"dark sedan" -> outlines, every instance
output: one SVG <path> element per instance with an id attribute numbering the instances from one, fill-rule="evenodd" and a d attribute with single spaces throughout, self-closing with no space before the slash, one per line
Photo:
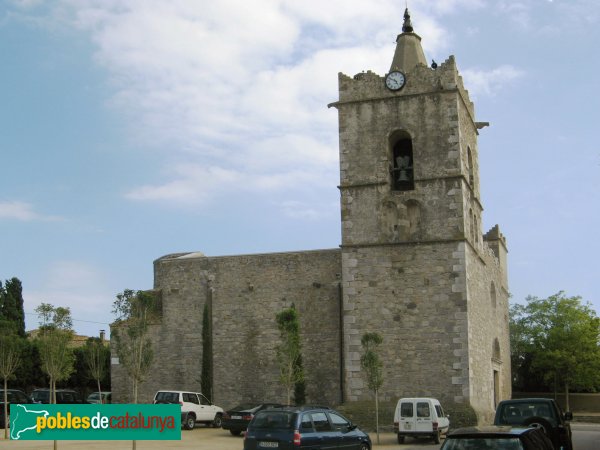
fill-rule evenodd
<path id="1" fill-rule="evenodd" d="M 247 429 L 248 424 L 251 421 L 258 411 L 268 408 L 283 406 L 277 403 L 265 403 L 247 402 L 239 405 L 225 412 L 222 422 L 222 428 L 230 431 L 232 435 L 237 436 Z"/>
<path id="2" fill-rule="evenodd" d="M 244 440 L 244 450 L 262 450 L 266 448 L 275 448 L 279 450 L 322 449 L 371 450 L 371 442 L 369 436 L 361 430 L 354 424 L 334 410 L 324 407 L 301 406 L 303 407 L 296 407 L 269 408 L 258 412 L 248 426 Z"/>

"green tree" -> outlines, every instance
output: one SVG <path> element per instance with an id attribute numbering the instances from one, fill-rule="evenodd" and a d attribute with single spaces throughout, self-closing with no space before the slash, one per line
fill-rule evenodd
<path id="1" fill-rule="evenodd" d="M 363 354 L 360 359 L 362 368 L 364 369 L 368 387 L 374 392 L 375 400 L 376 424 L 377 439 L 378 445 L 380 441 L 379 428 L 379 417 L 378 392 L 383 383 L 383 375 L 382 371 L 383 365 L 377 352 L 378 347 L 383 342 L 383 338 L 377 333 L 364 333 L 361 339 L 361 344 L 363 348 Z"/>
<path id="2" fill-rule="evenodd" d="M 121 363 L 132 380 L 133 403 L 137 404 L 139 385 L 144 381 L 153 361 L 154 354 L 151 341 L 147 336 L 149 324 L 159 315 L 160 305 L 157 297 L 153 292 L 126 290 L 118 295 L 113 304 L 113 312 L 116 316 L 116 321 L 112 327 L 112 335 L 115 341 L 117 354 Z M 132 450 L 136 449 L 135 439 L 132 443 Z"/>
<path id="3" fill-rule="evenodd" d="M 512 358 L 517 365 L 517 371 L 527 362 L 533 375 L 542 376 L 547 383 L 556 383 L 564 388 L 567 409 L 569 409 L 569 393 L 572 388 L 583 389 L 597 389 L 600 385 L 600 320 L 589 304 L 583 304 L 580 297 L 566 297 L 562 291 L 545 299 L 529 296 L 526 305 L 515 304 L 511 308 L 511 336 L 514 356 Z"/>
<path id="4" fill-rule="evenodd" d="M 40 357 L 36 339 L 23 339 L 23 348 L 21 362 L 15 374 L 16 379 L 13 385 L 15 388 L 19 388 L 27 392 L 36 387 L 47 386 L 46 376 L 42 370 Z"/>
<path id="5" fill-rule="evenodd" d="M 143 291 L 135 291 L 127 289 L 118 295 L 113 305 L 113 312 L 116 316 L 116 321 L 113 325 L 112 332 L 119 360 L 132 380 L 133 392 L 133 403 L 137 403 L 139 385 L 144 381 L 153 361 L 153 351 L 152 344 L 147 334 L 149 325 L 159 315 L 159 305 L 157 297 L 153 292 Z"/>
<path id="6" fill-rule="evenodd" d="M 22 290 L 22 286 L 21 282 L 18 278 L 14 277 L 11 279 L 6 281 L 4 287 L 0 281 L 0 320 L 15 324 L 17 334 L 21 337 L 25 337 L 25 326 Z"/>
<path id="7" fill-rule="evenodd" d="M 283 310 L 276 315 L 276 321 L 280 332 L 281 340 L 276 349 L 277 358 L 280 370 L 280 381 L 286 389 L 287 395 L 287 403 L 290 404 L 292 392 L 295 391 L 303 394 L 304 388 L 299 386 L 304 384 L 304 373 L 301 354 L 300 331 L 300 327 L 298 314 L 293 303 L 292 306 Z M 304 403 L 304 398 L 294 398 L 294 403 L 299 404 Z"/>
<path id="8" fill-rule="evenodd" d="M 67 379 L 74 369 L 74 365 L 75 359 L 73 351 L 70 345 L 73 337 L 72 322 L 69 308 L 59 307 L 54 307 L 52 304 L 42 303 L 35 309 L 41 319 L 39 333 L 36 339 L 40 357 L 41 365 L 41 369 L 48 375 L 49 379 L 50 394 L 52 403 L 56 403 L 56 396 L 55 394 L 57 382 Z"/>
<path id="9" fill-rule="evenodd" d="M 84 360 L 86 364 L 88 373 L 91 378 L 96 381 L 98 393 L 102 393 L 101 384 L 106 375 L 109 370 L 109 366 L 107 363 L 110 357 L 110 349 L 106 347 L 100 338 L 92 337 L 87 340 L 83 348 Z M 100 402 L 103 403 L 103 399 L 100 395 Z"/>
<path id="10" fill-rule="evenodd" d="M 4 438 L 8 439 L 8 411 L 8 401 L 7 396 L 8 380 L 15 378 L 15 374 L 22 360 L 21 356 L 24 340 L 14 332 L 16 327 L 7 326 L 6 324 L 0 328 L 0 376 L 2 377 L 4 390 L 3 394 L 4 422 Z"/>
<path id="11" fill-rule="evenodd" d="M 203 314 L 202 335 L 202 357 L 201 380 L 201 391 L 212 403 L 212 391 L 213 387 L 212 370 L 213 372 L 212 363 L 212 339 L 210 317 L 210 309 L 207 301 L 204 306 Z"/>

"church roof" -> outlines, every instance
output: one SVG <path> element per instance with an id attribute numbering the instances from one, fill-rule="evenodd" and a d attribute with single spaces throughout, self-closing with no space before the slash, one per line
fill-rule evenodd
<path id="1" fill-rule="evenodd" d="M 401 34 L 397 38 L 396 43 L 397 43 L 395 52 L 391 66 L 389 71 L 398 70 L 405 72 L 409 71 L 419 64 L 427 65 L 424 53 L 421 44 L 421 37 L 414 32 L 409 12 L 407 7 L 404 14 L 404 21 Z"/>

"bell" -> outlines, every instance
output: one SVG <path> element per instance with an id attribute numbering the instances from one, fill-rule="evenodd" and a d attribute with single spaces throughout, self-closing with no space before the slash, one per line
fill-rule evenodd
<path id="1" fill-rule="evenodd" d="M 407 171 L 405 170 L 400 170 L 398 178 L 398 181 L 409 181 L 409 179 L 407 175 Z"/>

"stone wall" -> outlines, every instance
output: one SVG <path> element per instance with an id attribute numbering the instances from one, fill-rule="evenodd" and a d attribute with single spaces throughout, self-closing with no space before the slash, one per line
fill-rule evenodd
<path id="1" fill-rule="evenodd" d="M 202 316 L 205 303 L 209 303 L 212 316 L 214 374 L 213 400 L 221 406 L 232 407 L 244 400 L 286 401 L 286 394 L 278 379 L 275 346 L 280 341 L 275 318 L 275 314 L 294 303 L 299 312 L 308 401 L 336 404 L 341 401 L 341 371 L 340 280 L 341 266 L 339 249 L 330 250 L 221 257 L 206 257 L 200 253 L 169 255 L 155 261 L 155 288 L 162 293 L 162 320 L 149 330 L 155 353 L 154 362 L 147 381 L 140 388 L 140 402 L 150 402 L 158 389 L 168 389 L 200 391 L 202 351 Z M 116 401 L 122 402 L 130 400 L 130 386 L 121 365 L 112 365 L 112 379 Z"/>
<path id="2" fill-rule="evenodd" d="M 279 375 L 275 347 L 280 340 L 274 315 L 294 303 L 299 313 L 307 396 L 307 402 L 335 404 L 341 400 L 340 379 L 341 375 L 340 350 L 340 307 L 339 288 L 341 267 L 339 250 L 322 251 L 211 258 L 213 279 L 211 286 L 213 293 L 212 303 L 213 319 L 215 400 L 232 406 L 241 400 L 286 401 L 286 393 L 278 380 Z"/>
<path id="3" fill-rule="evenodd" d="M 461 244 L 449 243 L 433 245 L 422 244 L 357 248 L 343 251 L 344 281 L 344 316 L 346 341 L 346 374 L 350 401 L 372 398 L 360 369 L 361 336 L 365 333 L 376 331 L 385 338 L 380 352 L 384 365 L 384 384 L 380 392 L 382 402 L 400 397 L 429 396 L 436 397 L 445 402 L 453 402 L 464 397 L 464 390 L 468 389 L 467 306 L 464 294 L 456 287 L 464 284 Z"/>
<path id="4" fill-rule="evenodd" d="M 508 293 L 502 285 L 502 275 L 498 261 L 488 247 L 480 240 L 477 246 L 466 245 L 467 282 L 469 334 L 469 367 L 471 403 L 482 423 L 491 423 L 495 409 L 495 402 L 511 397 L 511 388 L 510 346 L 508 324 Z M 495 380 L 493 371 L 497 372 Z"/>

